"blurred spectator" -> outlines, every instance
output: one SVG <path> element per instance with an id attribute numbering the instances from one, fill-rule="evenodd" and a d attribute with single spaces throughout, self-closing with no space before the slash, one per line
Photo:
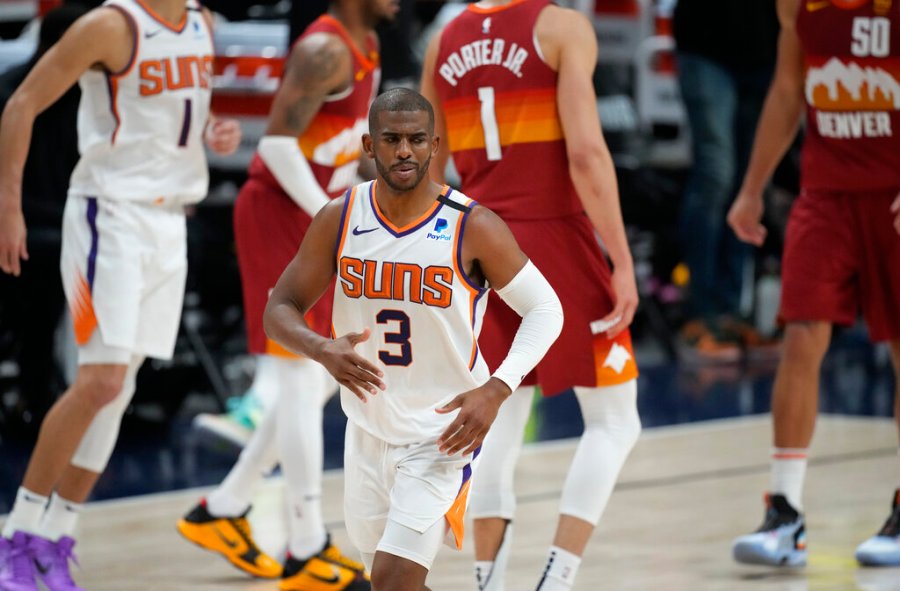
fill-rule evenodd
<path id="1" fill-rule="evenodd" d="M 35 430 L 60 391 L 65 390 L 65 381 L 54 354 L 54 335 L 64 311 L 64 296 L 59 268 L 62 218 L 71 173 L 78 159 L 76 119 L 80 92 L 76 85 L 36 119 L 23 176 L 23 212 L 28 224 L 27 247 L 31 258 L 23 263 L 21 277 L 0 273 L 0 323 L 14 334 L 14 353 L 19 369 L 19 402 L 6 419 L 6 430 Z M 67 4 L 47 12 L 41 24 L 38 49 L 28 61 L 7 71 L 0 76 L 0 110 L 42 55 L 87 8 L 79 4 Z"/>
<path id="2" fill-rule="evenodd" d="M 680 0 L 675 10 L 674 23 L 680 85 L 691 129 L 693 162 L 683 199 L 680 224 L 684 259 L 690 271 L 689 295 L 686 308 L 687 321 L 682 329 L 682 339 L 700 359 L 732 361 L 739 359 L 744 340 L 757 340 L 741 317 L 750 314 L 752 286 L 748 280 L 753 277 L 751 250 L 737 240 L 725 225 L 725 216 L 735 193 L 736 184 L 746 167 L 755 129 L 775 64 L 778 25 L 774 0 Z"/>

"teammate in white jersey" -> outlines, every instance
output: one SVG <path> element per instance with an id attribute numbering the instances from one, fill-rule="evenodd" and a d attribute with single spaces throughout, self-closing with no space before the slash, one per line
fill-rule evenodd
<path id="1" fill-rule="evenodd" d="M 68 572 L 77 515 L 112 452 L 123 413 L 133 393 L 136 373 L 145 357 L 171 358 L 178 327 L 186 272 L 185 204 L 202 200 L 209 184 L 203 144 L 224 155 L 237 148 L 241 133 L 236 121 L 212 121 L 209 114 L 213 51 L 209 16 L 192 0 L 111 0 L 78 20 L 55 46 L 44 55 L 6 105 L 0 124 L 0 269 L 18 276 L 20 259 L 27 259 L 25 222 L 21 207 L 21 177 L 34 119 L 78 80 L 82 90 L 78 124 L 81 159 L 74 171 L 64 217 L 61 271 L 76 330 L 79 368 L 74 382 L 46 416 L 22 484 L 0 540 L 0 590 L 37 590 L 37 573 L 51 591 L 78 589 Z"/>
<path id="2" fill-rule="evenodd" d="M 349 419 L 345 451 L 345 517 L 350 537 L 361 553 L 375 591 L 422 591 L 427 573 L 445 536 L 460 547 L 472 462 L 500 406 L 551 345 L 562 327 L 562 310 L 553 289 L 520 250 L 508 228 L 498 217 L 469 198 L 428 180 L 428 165 L 438 146 L 431 104 L 416 92 L 397 88 L 379 96 L 370 108 L 369 133 L 363 136 L 363 149 L 376 164 L 377 181 L 357 186 L 317 214 L 298 252 L 274 288 L 264 316 L 267 334 L 286 348 L 320 362 L 341 384 L 342 406 Z M 506 361 L 490 376 L 476 344 L 488 284 L 524 318 Z M 334 299 L 333 340 L 319 336 L 307 326 L 304 316 L 338 274 Z"/>

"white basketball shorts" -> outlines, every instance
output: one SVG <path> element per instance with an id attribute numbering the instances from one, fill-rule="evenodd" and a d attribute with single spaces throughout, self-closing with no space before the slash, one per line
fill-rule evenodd
<path id="1" fill-rule="evenodd" d="M 79 363 L 127 363 L 133 354 L 164 359 L 172 357 L 181 316 L 187 267 L 186 223 L 182 206 L 166 204 L 157 205 L 70 194 L 65 207 L 62 240 L 61 271 L 65 292 L 75 327 L 76 342 L 79 346 Z"/>
<path id="2" fill-rule="evenodd" d="M 408 548 L 397 547 L 406 542 L 382 539 L 388 519 L 423 535 L 439 520 L 444 520 L 447 526 L 445 543 L 458 549 L 462 547 L 464 518 L 473 468 L 472 454 L 448 456 L 439 452 L 435 440 L 401 446 L 391 445 L 348 421 L 346 430 L 344 463 L 345 479 L 344 512 L 349 538 L 362 554 L 373 554 L 379 550 L 406 558 L 429 568 L 441 544 L 430 547 L 418 547 L 412 542 Z"/>

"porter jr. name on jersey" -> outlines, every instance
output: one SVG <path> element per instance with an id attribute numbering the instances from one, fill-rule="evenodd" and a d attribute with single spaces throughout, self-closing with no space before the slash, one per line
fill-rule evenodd
<path id="1" fill-rule="evenodd" d="M 493 38 L 475 41 L 463 46 L 457 51 L 450 54 L 444 62 L 439 65 L 438 72 L 451 86 L 457 86 L 458 80 L 470 71 L 480 67 L 492 65 L 504 67 L 518 78 L 522 77 L 522 67 L 529 55 L 528 51 L 514 42 L 509 44 L 502 38 Z"/>

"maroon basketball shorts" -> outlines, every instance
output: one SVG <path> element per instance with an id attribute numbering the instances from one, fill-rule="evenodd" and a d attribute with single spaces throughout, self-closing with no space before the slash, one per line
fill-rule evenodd
<path id="1" fill-rule="evenodd" d="M 794 204 L 788 223 L 783 261 L 780 317 L 783 322 L 827 321 L 841 325 L 851 325 L 862 311 L 873 342 L 900 339 L 900 238 L 893 226 L 894 215 L 889 210 L 900 189 L 850 193 L 804 189 Z"/>
<path id="2" fill-rule="evenodd" d="M 590 324 L 608 314 L 614 308 L 614 295 L 611 285 L 611 272 L 597 241 L 591 224 L 584 214 L 554 219 L 506 221 L 523 251 L 544 275 L 556 292 L 562 304 L 565 318 L 562 333 L 543 359 L 521 385 L 540 385 L 545 395 L 555 395 L 574 386 L 594 387 L 615 385 L 634 379 L 638 374 L 629 331 L 624 331 L 612 340 L 601 334 L 593 335 Z M 492 372 L 496 369 L 506 356 L 522 319 L 491 292 L 479 342 L 480 349 Z"/>
<path id="3" fill-rule="evenodd" d="M 266 337 L 263 326 L 263 315 L 270 293 L 285 268 L 294 257 L 311 222 L 311 218 L 282 192 L 254 179 L 250 179 L 243 186 L 238 196 L 234 210 L 234 225 L 238 259 L 242 284 L 245 318 L 248 336 L 248 352 L 256 354 L 268 354 L 293 357 L 291 353 Z M 307 322 L 317 332 L 325 336 L 330 336 L 333 284 L 306 315 Z"/>

